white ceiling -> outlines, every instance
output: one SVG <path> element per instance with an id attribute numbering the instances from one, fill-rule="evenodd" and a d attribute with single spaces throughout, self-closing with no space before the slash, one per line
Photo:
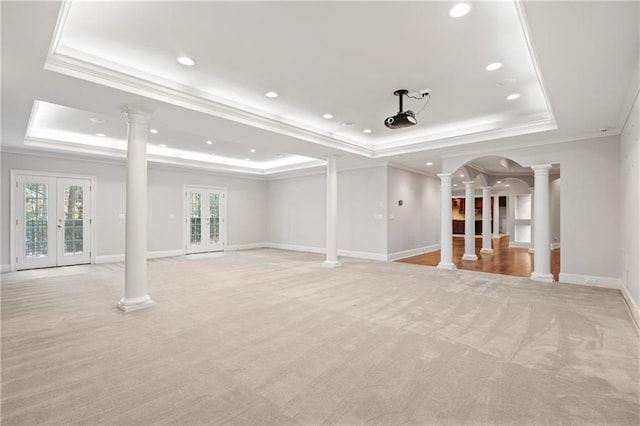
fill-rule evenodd
<path id="1" fill-rule="evenodd" d="M 2 150 L 83 151 L 92 155 L 124 156 L 126 121 L 120 109 L 130 103 L 155 111 L 149 124 L 159 132 L 149 135 L 150 160 L 186 164 L 207 169 L 257 174 L 271 174 L 320 165 L 328 155 L 339 155 L 342 167 L 389 161 L 427 173 L 438 173 L 442 154 L 463 153 L 473 144 L 475 150 L 495 151 L 505 147 L 600 136 L 600 127 L 608 128 L 608 135 L 620 133 L 637 90 L 639 2 L 473 2 L 470 14 L 460 18 L 449 17 L 452 2 L 71 2 L 2 2 Z M 384 118 L 397 112 L 398 102 L 392 91 L 403 88 L 413 91 L 430 88 L 430 101 L 405 100 L 405 107 L 418 112 L 418 126 L 391 131 L 383 126 Z M 196 66 L 186 68 L 175 60 L 184 54 L 195 58 Z M 486 72 L 485 65 L 499 60 L 504 67 Z M 483 164 L 483 170 L 500 172 L 496 157 L 494 166 Z M 272 90 L 280 93 L 277 99 L 265 98 L 264 93 Z M 505 100 L 510 93 L 520 93 L 518 100 Z M 104 123 L 92 123 L 89 118 L 104 118 Z M 331 112 L 331 121 L 320 117 Z"/>

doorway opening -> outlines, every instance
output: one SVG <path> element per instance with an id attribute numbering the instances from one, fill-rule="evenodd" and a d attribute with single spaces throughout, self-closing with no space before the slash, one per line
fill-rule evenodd
<path id="1" fill-rule="evenodd" d="M 11 221 L 12 225 L 11 242 L 11 271 L 93 263 L 93 199 L 92 194 L 96 178 L 83 176 L 60 175 L 41 172 L 32 172 L 11 170 L 11 177 Z"/>
<path id="2" fill-rule="evenodd" d="M 184 240 L 185 254 L 224 251 L 226 243 L 226 188 L 191 186 L 185 186 L 184 195 Z"/>

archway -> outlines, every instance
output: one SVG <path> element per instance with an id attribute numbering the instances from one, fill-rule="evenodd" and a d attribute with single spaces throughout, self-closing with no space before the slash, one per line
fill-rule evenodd
<path id="1" fill-rule="evenodd" d="M 550 262 L 554 266 L 553 276 L 557 281 L 560 267 L 559 254 L 560 219 L 559 193 L 560 187 L 559 166 L 546 165 L 525 167 L 512 159 L 498 156 L 476 158 L 462 162 L 449 161 L 448 165 L 453 172 L 440 173 L 441 181 L 441 240 L 438 263 L 432 264 L 423 260 L 418 263 L 437 265 L 441 269 L 466 269 L 511 275 L 526 276 L 544 281 L 550 281 L 551 274 L 545 271 L 536 277 L 534 270 L 535 220 L 534 210 L 535 202 L 535 170 L 543 172 L 546 184 L 541 186 L 544 202 L 538 207 L 546 205 L 548 209 L 540 227 L 545 232 L 540 239 L 543 244 L 540 248 L 542 261 L 545 255 L 551 258 L 551 248 L 556 249 Z M 467 226 L 468 204 L 473 204 L 471 236 Z M 518 260 L 526 262 L 524 266 L 516 264 Z M 467 201 L 470 185 L 472 189 L 469 201 Z M 552 244 L 546 245 L 547 237 Z"/>

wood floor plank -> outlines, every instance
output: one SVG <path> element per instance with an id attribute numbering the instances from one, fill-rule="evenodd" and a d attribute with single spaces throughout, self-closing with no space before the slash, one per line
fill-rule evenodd
<path id="1" fill-rule="evenodd" d="M 480 238 L 475 238 L 475 253 L 478 257 L 478 261 L 463 261 L 462 257 L 464 253 L 464 237 L 453 237 L 453 261 L 458 269 L 524 277 L 529 277 L 533 271 L 535 255 L 528 252 L 528 248 L 516 247 L 509 247 L 509 239 L 506 235 L 497 240 L 492 240 L 493 254 L 481 253 L 482 242 Z M 432 266 L 437 266 L 440 260 L 440 250 L 398 260 L 398 262 Z M 559 281 L 560 265 L 560 249 L 553 249 L 551 253 L 551 272 L 555 281 Z"/>

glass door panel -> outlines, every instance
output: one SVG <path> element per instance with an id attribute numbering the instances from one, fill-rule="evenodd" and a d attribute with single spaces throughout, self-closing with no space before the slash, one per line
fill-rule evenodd
<path id="1" fill-rule="evenodd" d="M 185 191 L 186 237 L 185 249 L 187 253 L 192 253 L 224 250 L 224 244 L 223 225 L 224 221 L 223 212 L 223 208 L 224 190 L 219 190 L 191 187 Z"/>
<path id="2" fill-rule="evenodd" d="M 16 175 L 16 200 L 15 204 L 16 222 L 16 266 L 18 270 L 86 263 L 91 262 L 90 243 L 91 238 L 90 225 L 90 179 L 70 179 L 45 176 Z"/>
<path id="3" fill-rule="evenodd" d="M 90 263 L 90 254 L 88 241 L 90 241 L 90 205 L 87 201 L 90 190 L 90 181 L 81 179 L 60 179 L 58 181 L 58 218 L 57 222 L 58 234 L 58 265 L 66 265 L 84 263 Z"/>
<path id="4" fill-rule="evenodd" d="M 218 244 L 220 241 L 220 213 L 219 204 L 220 198 L 219 194 L 209 194 L 209 244 Z"/>
<path id="5" fill-rule="evenodd" d="M 202 210 L 201 201 L 202 197 L 200 192 L 189 192 L 188 197 L 188 204 L 189 208 L 188 212 L 189 216 L 189 243 L 187 248 L 189 252 L 194 251 L 198 251 L 200 246 L 202 245 Z"/>
<path id="6" fill-rule="evenodd" d="M 56 182 L 55 178 L 35 176 L 19 175 L 17 181 L 16 204 L 17 230 L 16 234 L 17 264 L 19 269 L 25 269 L 56 266 L 56 241 L 55 218 Z"/>

